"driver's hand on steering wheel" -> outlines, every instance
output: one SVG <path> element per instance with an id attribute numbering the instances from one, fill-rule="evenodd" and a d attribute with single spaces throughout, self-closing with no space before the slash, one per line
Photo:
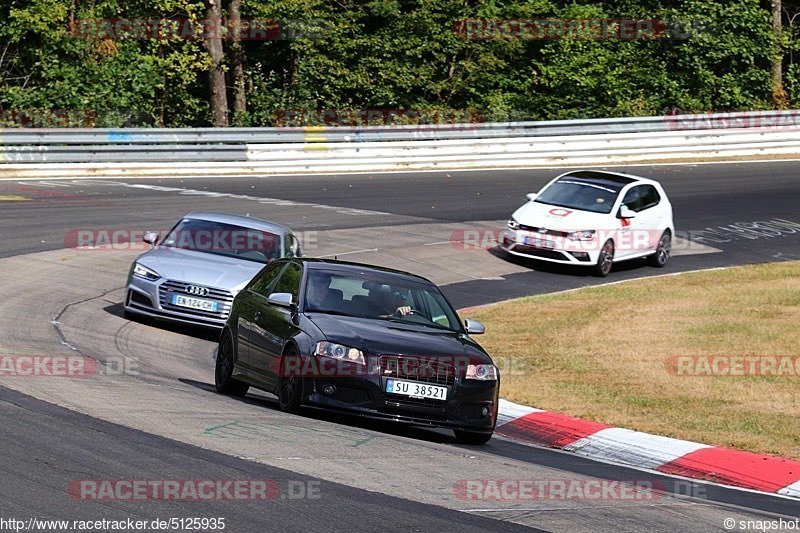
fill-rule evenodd
<path id="1" fill-rule="evenodd" d="M 405 316 L 412 313 L 412 307 L 410 306 L 400 306 L 402 307 L 398 307 L 394 314 L 398 314 L 402 316 Z"/>

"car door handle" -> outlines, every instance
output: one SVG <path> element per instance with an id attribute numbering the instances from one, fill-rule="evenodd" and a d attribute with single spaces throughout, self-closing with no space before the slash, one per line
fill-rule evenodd
<path id="1" fill-rule="evenodd" d="M 260 311 L 257 311 L 254 316 L 255 321 L 256 321 L 260 320 L 261 316 L 262 316 Z"/>

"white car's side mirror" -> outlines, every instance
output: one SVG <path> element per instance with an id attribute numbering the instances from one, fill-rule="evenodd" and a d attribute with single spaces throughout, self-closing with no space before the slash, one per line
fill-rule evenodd
<path id="1" fill-rule="evenodd" d="M 622 206 L 620 210 L 620 218 L 627 219 L 631 219 L 636 217 L 636 212 L 635 212 L 627 207 L 626 206 Z"/>
<path id="2" fill-rule="evenodd" d="M 538 194 L 536 193 L 529 193 L 525 196 L 529 199 L 527 200 L 534 201 L 538 196 Z"/>

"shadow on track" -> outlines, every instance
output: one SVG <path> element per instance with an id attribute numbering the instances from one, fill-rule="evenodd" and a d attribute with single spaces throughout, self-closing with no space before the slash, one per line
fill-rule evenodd
<path id="1" fill-rule="evenodd" d="M 197 338 L 214 342 L 218 342 L 220 333 L 217 329 L 207 327 L 176 323 L 149 317 L 144 315 L 131 314 L 129 317 L 125 315 L 123 304 L 121 302 L 102 308 L 105 312 L 132 322 L 168 331 L 179 334 Z"/>

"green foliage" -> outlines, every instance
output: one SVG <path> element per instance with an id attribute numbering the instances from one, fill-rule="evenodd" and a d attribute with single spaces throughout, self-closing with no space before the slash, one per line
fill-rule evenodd
<path id="1" fill-rule="evenodd" d="M 248 112 L 233 117 L 234 125 L 260 126 L 278 124 L 288 115 L 307 117 L 309 123 L 325 123 L 322 109 L 357 118 L 365 110 L 413 110 L 433 121 L 459 116 L 481 117 L 485 120 L 555 119 L 663 114 L 668 109 L 694 111 L 768 109 L 771 95 L 769 68 L 774 42 L 768 9 L 757 0 L 678 0 L 668 3 L 652 0 L 269 0 L 244 0 L 243 19 L 277 20 L 283 39 L 244 40 Z M 12 110 L 90 110 L 93 126 L 204 126 L 209 124 L 207 75 L 210 62 L 201 41 L 174 36 L 157 39 L 111 39 L 101 34 L 76 37 L 70 30 L 70 21 L 107 18 L 176 18 L 198 20 L 204 16 L 206 0 L 7 0 L 0 8 L 0 121 Z M 665 21 L 669 35 L 654 39 L 540 39 L 506 38 L 472 39 L 457 31 L 460 20 L 473 19 L 636 19 Z M 789 63 L 784 77 L 790 102 L 800 97 L 800 69 Z M 791 59 L 799 41 L 791 28 L 776 38 Z M 414 119 L 402 113 L 390 114 L 397 123 Z"/>

